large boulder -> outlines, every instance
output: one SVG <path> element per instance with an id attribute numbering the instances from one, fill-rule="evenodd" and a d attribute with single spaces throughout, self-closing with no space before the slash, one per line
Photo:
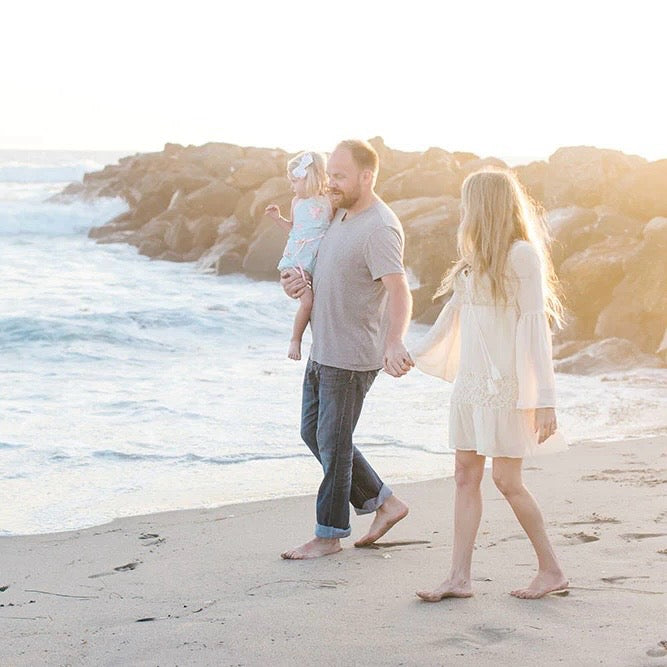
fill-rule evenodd
<path id="1" fill-rule="evenodd" d="M 544 185 L 548 170 L 548 164 L 544 161 L 535 161 L 528 164 L 515 167 L 514 171 L 519 180 L 524 187 L 531 198 L 540 204 L 544 203 Z"/>
<path id="2" fill-rule="evenodd" d="M 264 155 L 251 158 L 245 158 L 236 165 L 232 167 L 232 172 L 226 182 L 240 190 L 247 190 L 257 188 L 266 181 L 271 178 L 285 173 L 285 164 L 281 165 L 277 159 L 269 155 Z M 280 161 L 287 162 L 283 157 Z"/>
<path id="3" fill-rule="evenodd" d="M 256 197 L 256 191 L 250 190 L 244 193 L 243 193 L 236 206 L 233 215 L 241 225 L 243 229 L 242 233 L 249 237 L 254 231 L 256 227 L 256 223 L 255 220 L 251 214 L 251 209 Z M 285 187 L 281 192 L 281 198 L 284 193 Z"/>
<path id="4" fill-rule="evenodd" d="M 264 210 L 268 204 L 276 204 L 281 207 L 281 212 L 284 217 L 289 218 L 291 202 L 294 195 L 288 180 L 283 176 L 271 178 L 260 186 L 254 195 L 253 200 L 248 212 L 252 222 L 256 227 L 264 218 Z M 235 215 L 242 221 L 242 215 L 240 211 L 234 211 Z"/>
<path id="5" fill-rule="evenodd" d="M 575 313 L 580 321 L 580 334 L 588 338 L 592 337 L 599 314 L 603 308 L 609 304 L 614 289 L 624 276 L 624 263 L 633 251 L 633 246 L 625 236 L 612 236 L 572 255 L 560 265 L 559 274 L 565 295 L 565 301 L 567 308 Z"/>
<path id="6" fill-rule="evenodd" d="M 439 197 L 419 197 L 412 199 L 397 200 L 390 203 L 390 208 L 392 209 L 404 226 L 411 220 L 416 217 L 432 211 L 446 203 L 449 198 L 445 196 Z"/>
<path id="7" fill-rule="evenodd" d="M 622 211 L 631 216 L 644 220 L 648 220 L 654 217 L 667 216 L 667 158 L 640 166 L 626 175 L 618 182 L 610 200 L 614 204 Z"/>
<path id="8" fill-rule="evenodd" d="M 231 233 L 218 241 L 215 245 L 205 252 L 198 260 L 198 269 L 203 272 L 220 275 L 239 272 L 242 270 L 243 258 L 247 250 L 247 240 L 238 233 Z"/>
<path id="9" fill-rule="evenodd" d="M 239 190 L 219 181 L 215 181 L 189 195 L 178 205 L 178 210 L 190 219 L 196 219 L 205 215 L 224 217 L 232 214 L 241 196 Z"/>
<path id="10" fill-rule="evenodd" d="M 460 186 L 460 181 L 458 177 L 447 176 L 438 171 L 418 171 L 410 169 L 393 176 L 379 187 L 379 194 L 387 202 L 403 199 L 423 197 L 435 197 L 447 194 L 456 194 Z"/>
<path id="11" fill-rule="evenodd" d="M 374 148 L 378 154 L 379 160 L 378 190 L 391 177 L 412 167 L 420 157 L 421 153 L 417 152 L 406 152 L 388 148 L 381 137 L 374 137 L 368 141 Z"/>
<path id="12" fill-rule="evenodd" d="M 218 236 L 218 228 L 225 219 L 218 216 L 207 215 L 195 220 L 188 221 L 188 227 L 192 235 L 192 240 L 193 248 L 198 248 L 207 249 L 214 245 Z"/>
<path id="13" fill-rule="evenodd" d="M 164 254 L 168 249 L 163 239 L 159 238 L 145 238 L 139 242 L 137 247 L 139 254 L 152 258 L 156 258 Z"/>
<path id="14" fill-rule="evenodd" d="M 287 238 L 286 232 L 270 220 L 265 220 L 258 228 L 243 260 L 242 268 L 245 273 L 253 277 L 261 279 L 279 279 L 279 273 L 276 268 L 282 256 Z"/>
<path id="15" fill-rule="evenodd" d="M 408 169 L 394 175 L 378 187 L 378 193 L 384 200 L 389 202 L 401 199 L 406 199 L 420 197 L 433 197 L 447 195 L 459 196 L 462 179 L 459 162 L 453 154 L 438 148 L 430 148 L 420 156 L 416 162 Z"/>
<path id="16" fill-rule="evenodd" d="M 575 205 L 589 208 L 609 201 L 617 182 L 622 178 L 645 163 L 643 158 L 617 151 L 586 146 L 560 148 L 549 158 L 544 189 L 544 203 L 547 208 Z"/>
<path id="17" fill-rule="evenodd" d="M 480 158 L 475 157 L 462 163 L 460 169 L 460 176 L 463 181 L 469 174 L 486 169 L 492 168 L 507 169 L 508 165 L 503 160 L 494 157 Z"/>
<path id="18" fill-rule="evenodd" d="M 125 211 L 106 223 L 100 226 L 90 228 L 88 232 L 88 237 L 97 240 L 104 239 L 113 235 L 117 235 L 117 232 L 132 230 L 136 228 L 135 220 L 131 211 Z"/>
<path id="19" fill-rule="evenodd" d="M 187 219 L 180 219 L 168 226 L 164 235 L 164 242 L 168 249 L 181 257 L 188 253 L 193 247 L 193 237 Z"/>
<path id="20" fill-rule="evenodd" d="M 451 197 L 439 207 L 429 212 L 411 219 L 404 225 L 406 232 L 405 264 L 417 278 L 420 286 L 433 293 L 439 285 L 443 276 L 457 257 L 456 233 L 459 222 L 459 200 Z M 415 310 L 415 315 L 420 315 L 419 310 Z"/>
<path id="21" fill-rule="evenodd" d="M 232 167 L 244 158 L 246 150 L 242 147 L 227 143 L 212 142 L 199 146 L 187 146 L 178 156 L 179 162 L 195 165 L 211 177 L 224 180 L 232 173 Z"/>
<path id="22" fill-rule="evenodd" d="M 568 357 L 555 361 L 554 366 L 556 372 L 576 374 L 598 374 L 625 370 L 638 367 L 655 368 L 662 367 L 662 361 L 655 355 L 642 353 L 631 341 L 619 338 L 610 338 L 603 340 L 597 341 Z"/>
<path id="23" fill-rule="evenodd" d="M 647 352 L 656 352 L 663 338 L 667 316 L 667 272 L 665 268 L 665 257 L 667 257 L 667 218 L 655 218 L 647 224 L 643 232 L 643 240 L 628 257 L 624 263 L 625 278 L 615 287 L 610 304 L 600 313 L 595 330 L 595 335 L 600 338 L 619 337 L 630 339 Z"/>
<path id="24" fill-rule="evenodd" d="M 551 251 L 553 262 L 556 269 L 569 256 L 586 248 L 592 243 L 602 239 L 592 230 L 599 217 L 594 210 L 574 206 L 549 210 L 547 214 L 546 221 L 553 242 Z"/>

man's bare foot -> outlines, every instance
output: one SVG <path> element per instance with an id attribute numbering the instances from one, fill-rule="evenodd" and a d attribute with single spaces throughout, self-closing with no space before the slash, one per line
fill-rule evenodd
<path id="1" fill-rule="evenodd" d="M 281 558 L 288 560 L 297 560 L 312 559 L 333 554 L 342 550 L 339 539 L 326 539 L 317 537 L 312 540 L 300 546 L 281 553 Z"/>
<path id="2" fill-rule="evenodd" d="M 456 583 L 450 578 L 442 583 L 440 586 L 432 591 L 421 590 L 415 593 L 418 597 L 427 602 L 437 602 L 447 598 L 468 598 L 473 596 L 470 581 L 460 583 Z"/>
<path id="3" fill-rule="evenodd" d="M 538 599 L 550 593 L 567 589 L 569 584 L 561 570 L 554 572 L 539 572 L 528 588 L 515 590 L 511 592 L 512 596 L 523 599 Z"/>
<path id="4" fill-rule="evenodd" d="M 408 506 L 392 494 L 376 511 L 375 517 L 367 534 L 355 542 L 355 547 L 361 547 L 369 545 L 376 541 L 386 533 L 398 522 L 407 516 L 409 510 Z"/>
<path id="5" fill-rule="evenodd" d="M 288 354 L 288 358 L 295 360 L 301 360 L 301 341 L 297 340 L 292 340 L 289 347 Z"/>

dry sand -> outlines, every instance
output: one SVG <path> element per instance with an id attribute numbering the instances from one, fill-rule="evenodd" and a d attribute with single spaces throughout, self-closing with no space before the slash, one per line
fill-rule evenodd
<path id="1" fill-rule="evenodd" d="M 314 561 L 290 562 L 279 559 L 279 551 L 309 539 L 314 520 L 314 499 L 309 497 L 127 518 L 96 528 L 49 535 L 0 538 L 0 627 L 2 631 L 1 665 L 449 665 L 667 665 L 666 601 L 667 556 L 666 437 L 579 445 L 567 453 L 539 458 L 526 464 L 525 480 L 543 508 L 551 537 L 572 584 L 568 594 L 530 602 L 512 598 L 507 591 L 530 582 L 536 565 L 530 545 L 487 473 L 483 488 L 485 509 L 474 558 L 475 598 L 430 604 L 419 601 L 413 591 L 440 583 L 447 571 L 452 537 L 453 479 L 398 486 L 395 491 L 411 505 L 411 514 L 372 549 L 353 549 L 351 540 L 364 533 L 369 517 L 353 518 L 353 537 L 340 554 Z"/>

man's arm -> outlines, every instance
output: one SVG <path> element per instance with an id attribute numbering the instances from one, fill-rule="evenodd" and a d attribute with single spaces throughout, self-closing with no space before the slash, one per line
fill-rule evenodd
<path id="1" fill-rule="evenodd" d="M 410 322 L 412 311 L 412 298 L 405 275 L 396 273 L 382 276 L 381 280 L 388 293 L 389 326 L 386 339 L 384 359 L 384 370 L 395 378 L 405 375 L 415 364 L 402 341 L 407 331 Z"/>

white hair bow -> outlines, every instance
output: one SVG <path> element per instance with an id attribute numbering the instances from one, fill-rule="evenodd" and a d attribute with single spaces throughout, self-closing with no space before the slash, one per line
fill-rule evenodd
<path id="1" fill-rule="evenodd" d="M 300 179 L 305 177 L 307 173 L 306 168 L 313 163 L 313 158 L 311 153 L 305 153 L 301 158 L 298 165 L 292 170 L 292 175 L 295 177 Z"/>

